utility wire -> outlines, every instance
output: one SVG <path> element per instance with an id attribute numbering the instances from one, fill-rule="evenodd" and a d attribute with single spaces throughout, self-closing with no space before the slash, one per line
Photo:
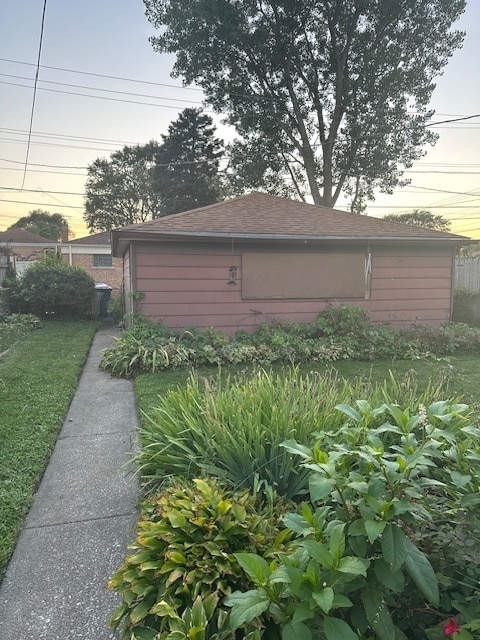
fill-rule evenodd
<path id="1" fill-rule="evenodd" d="M 202 89 L 194 87 L 185 87 L 180 85 L 176 85 L 135 79 L 123 77 L 97 73 L 45 65 L 41 65 L 42 68 L 46 69 L 78 74 L 107 79 L 117 80 L 142 84 L 192 91 L 198 92 L 202 93 Z M 0 61 L 29 66 L 35 66 L 34 64 L 0 57 Z"/>
<path id="2" fill-rule="evenodd" d="M 55 81 L 43 80 L 39 81 L 46 84 L 50 84 L 80 89 L 84 89 L 90 91 L 99 91 L 109 93 L 132 96 L 147 98 L 168 100 L 166 101 L 185 102 L 191 104 L 203 104 L 202 101 L 189 100 L 178 98 L 173 98 L 165 96 L 159 96 L 116 90 L 95 87 Z M 5 77 L 30 81 L 33 79 L 29 77 L 0 73 L 0 76 Z"/>
<path id="3" fill-rule="evenodd" d="M 26 154 L 23 177 L 21 185 L 23 189 L 25 183 L 28 164 L 29 155 L 35 108 L 36 94 L 39 74 L 41 53 L 42 48 L 43 38 L 45 19 L 47 0 L 44 0 L 42 15 L 40 35 L 36 68 L 34 87 L 33 94 L 28 137 Z"/>

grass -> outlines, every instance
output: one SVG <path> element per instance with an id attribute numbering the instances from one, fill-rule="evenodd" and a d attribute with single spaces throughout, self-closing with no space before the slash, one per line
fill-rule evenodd
<path id="1" fill-rule="evenodd" d="M 31 331 L 17 340 L 18 336 L 12 335 L 9 343 L 4 339 L 3 346 L 10 348 L 0 359 L 0 579 L 4 573 L 26 514 L 33 500 L 33 496 L 51 453 L 87 356 L 98 322 L 88 321 L 46 321 L 41 328 Z"/>

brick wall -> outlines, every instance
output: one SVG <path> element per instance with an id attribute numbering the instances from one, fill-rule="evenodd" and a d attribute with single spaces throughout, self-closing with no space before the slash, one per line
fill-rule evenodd
<path id="1" fill-rule="evenodd" d="M 113 267 L 97 267 L 93 266 L 93 254 L 72 254 L 72 264 L 75 266 L 81 266 L 89 273 L 96 283 L 104 283 L 110 286 L 114 291 L 111 293 L 114 295 L 121 290 L 122 284 L 122 259 L 113 257 Z M 68 262 L 68 255 L 64 253 L 64 257 Z"/>

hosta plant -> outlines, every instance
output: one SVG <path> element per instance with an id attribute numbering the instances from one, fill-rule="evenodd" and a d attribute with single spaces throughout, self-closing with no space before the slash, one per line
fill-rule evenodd
<path id="1" fill-rule="evenodd" d="M 324 430 L 313 448 L 294 441 L 285 443 L 285 448 L 302 459 L 302 468 L 309 470 L 310 500 L 299 514 L 286 515 L 284 522 L 297 536 L 295 548 L 270 563 L 256 553 L 237 552 L 236 558 L 256 587 L 243 592 L 236 591 L 226 601 L 232 607 L 231 622 L 234 628 L 265 616 L 279 626 L 283 640 L 319 638 L 330 640 L 411 640 L 443 637 L 447 630 L 457 640 L 471 640 L 480 627 L 478 603 L 478 581 L 471 580 L 460 593 L 458 582 L 462 578 L 439 560 L 439 542 L 428 537 L 434 526 L 448 532 L 457 524 L 466 532 L 478 526 L 477 512 L 480 501 L 480 430 L 471 424 L 472 414 L 467 406 L 448 402 L 437 402 L 415 413 L 389 403 L 375 408 L 365 401 L 358 401 L 355 407 L 345 403 L 337 408 L 348 420 L 340 429 Z M 469 545 L 467 557 L 472 558 L 472 549 Z"/>
<path id="2" fill-rule="evenodd" d="M 291 532 L 279 525 L 281 515 L 287 510 L 281 502 L 262 507 L 250 493 L 235 495 L 222 489 L 214 480 L 197 479 L 190 483 L 172 486 L 144 502 L 136 543 L 131 546 L 132 552 L 110 580 L 109 587 L 120 594 L 123 601 L 113 616 L 112 623 L 114 627 L 122 627 L 124 637 L 142 640 L 201 640 L 206 637 L 211 640 L 234 639 L 235 634 L 228 622 L 230 609 L 223 604 L 226 596 L 235 590 L 248 588 L 249 582 L 233 554 L 240 551 L 251 551 L 269 559 L 275 550 L 280 552 L 288 541 Z M 245 638 L 257 638 L 259 623 L 255 621 L 244 625 L 243 633 Z"/>

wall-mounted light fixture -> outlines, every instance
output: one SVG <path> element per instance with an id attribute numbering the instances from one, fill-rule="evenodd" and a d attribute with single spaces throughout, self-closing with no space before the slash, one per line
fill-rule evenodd
<path id="1" fill-rule="evenodd" d="M 236 266 L 230 266 L 228 270 L 228 284 L 237 284 L 237 271 L 238 271 Z"/>

